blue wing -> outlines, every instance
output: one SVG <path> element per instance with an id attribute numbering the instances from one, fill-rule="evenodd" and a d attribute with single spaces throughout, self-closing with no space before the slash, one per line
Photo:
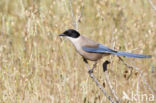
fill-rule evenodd
<path id="1" fill-rule="evenodd" d="M 94 53 L 108 53 L 113 54 L 119 56 L 133 57 L 136 58 L 149 58 L 153 57 L 150 55 L 146 55 L 131 53 L 119 51 L 116 51 L 109 48 L 101 44 L 100 45 L 99 43 L 98 48 L 92 48 L 82 47 L 83 50 L 87 52 Z"/>

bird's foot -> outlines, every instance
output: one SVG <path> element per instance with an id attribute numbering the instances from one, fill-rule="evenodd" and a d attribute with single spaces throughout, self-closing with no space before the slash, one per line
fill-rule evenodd
<path id="1" fill-rule="evenodd" d="M 87 72 L 90 74 L 93 73 L 93 69 L 91 69 Z"/>

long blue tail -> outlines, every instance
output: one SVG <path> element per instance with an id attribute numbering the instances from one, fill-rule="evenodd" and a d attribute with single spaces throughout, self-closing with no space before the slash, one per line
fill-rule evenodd
<path id="1" fill-rule="evenodd" d="M 151 58 L 152 56 L 151 55 L 147 55 L 139 54 L 131 53 L 119 51 L 116 52 L 118 53 L 112 53 L 112 54 L 120 56 L 132 57 L 137 58 Z"/>
<path id="2" fill-rule="evenodd" d="M 99 44 L 98 48 L 94 48 L 82 47 L 83 50 L 87 52 L 94 53 L 108 53 L 113 54 L 119 56 L 131 57 L 138 58 L 150 58 L 153 56 L 149 55 L 138 54 L 125 52 L 120 51 L 116 51 L 109 48 L 101 44 Z"/>

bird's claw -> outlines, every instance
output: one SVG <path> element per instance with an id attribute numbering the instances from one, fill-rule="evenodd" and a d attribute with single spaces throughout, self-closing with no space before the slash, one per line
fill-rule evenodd
<path id="1" fill-rule="evenodd" d="M 91 69 L 87 72 L 90 74 L 93 73 L 93 69 Z"/>

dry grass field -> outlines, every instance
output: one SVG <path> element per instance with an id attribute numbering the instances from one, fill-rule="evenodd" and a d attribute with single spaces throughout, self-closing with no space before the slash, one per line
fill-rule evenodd
<path id="1" fill-rule="evenodd" d="M 105 97 L 90 77 L 89 77 L 87 68 L 81 57 L 75 51 L 71 43 L 66 39 L 58 37 L 58 35 L 67 29 L 74 28 L 69 0 L 0 0 L 0 103 L 109 103 L 108 99 Z M 94 73 L 96 77 L 110 96 L 113 97 L 107 84 L 102 68 L 102 63 L 106 60 L 112 61 L 111 62 L 108 67 L 108 72 L 110 81 L 117 95 L 122 101 L 124 103 L 156 103 L 154 98 L 152 96 L 156 95 L 156 13 L 147 0 L 72 0 L 73 9 L 73 13 L 77 18 L 82 12 L 82 15 L 79 21 L 78 30 L 86 36 L 107 46 L 116 50 L 145 54 L 150 54 L 154 56 L 149 59 L 123 58 L 126 63 L 137 67 L 142 73 L 144 78 L 147 82 L 154 92 L 153 94 L 143 80 L 139 72 L 134 69 L 130 77 L 128 79 L 131 70 L 121 62 L 117 56 L 109 56 L 104 58 L 99 61 Z M 126 94 L 129 98 L 123 99 Z M 90 67 L 94 62 L 89 62 Z M 154 2 L 155 6 L 156 2 Z"/>

